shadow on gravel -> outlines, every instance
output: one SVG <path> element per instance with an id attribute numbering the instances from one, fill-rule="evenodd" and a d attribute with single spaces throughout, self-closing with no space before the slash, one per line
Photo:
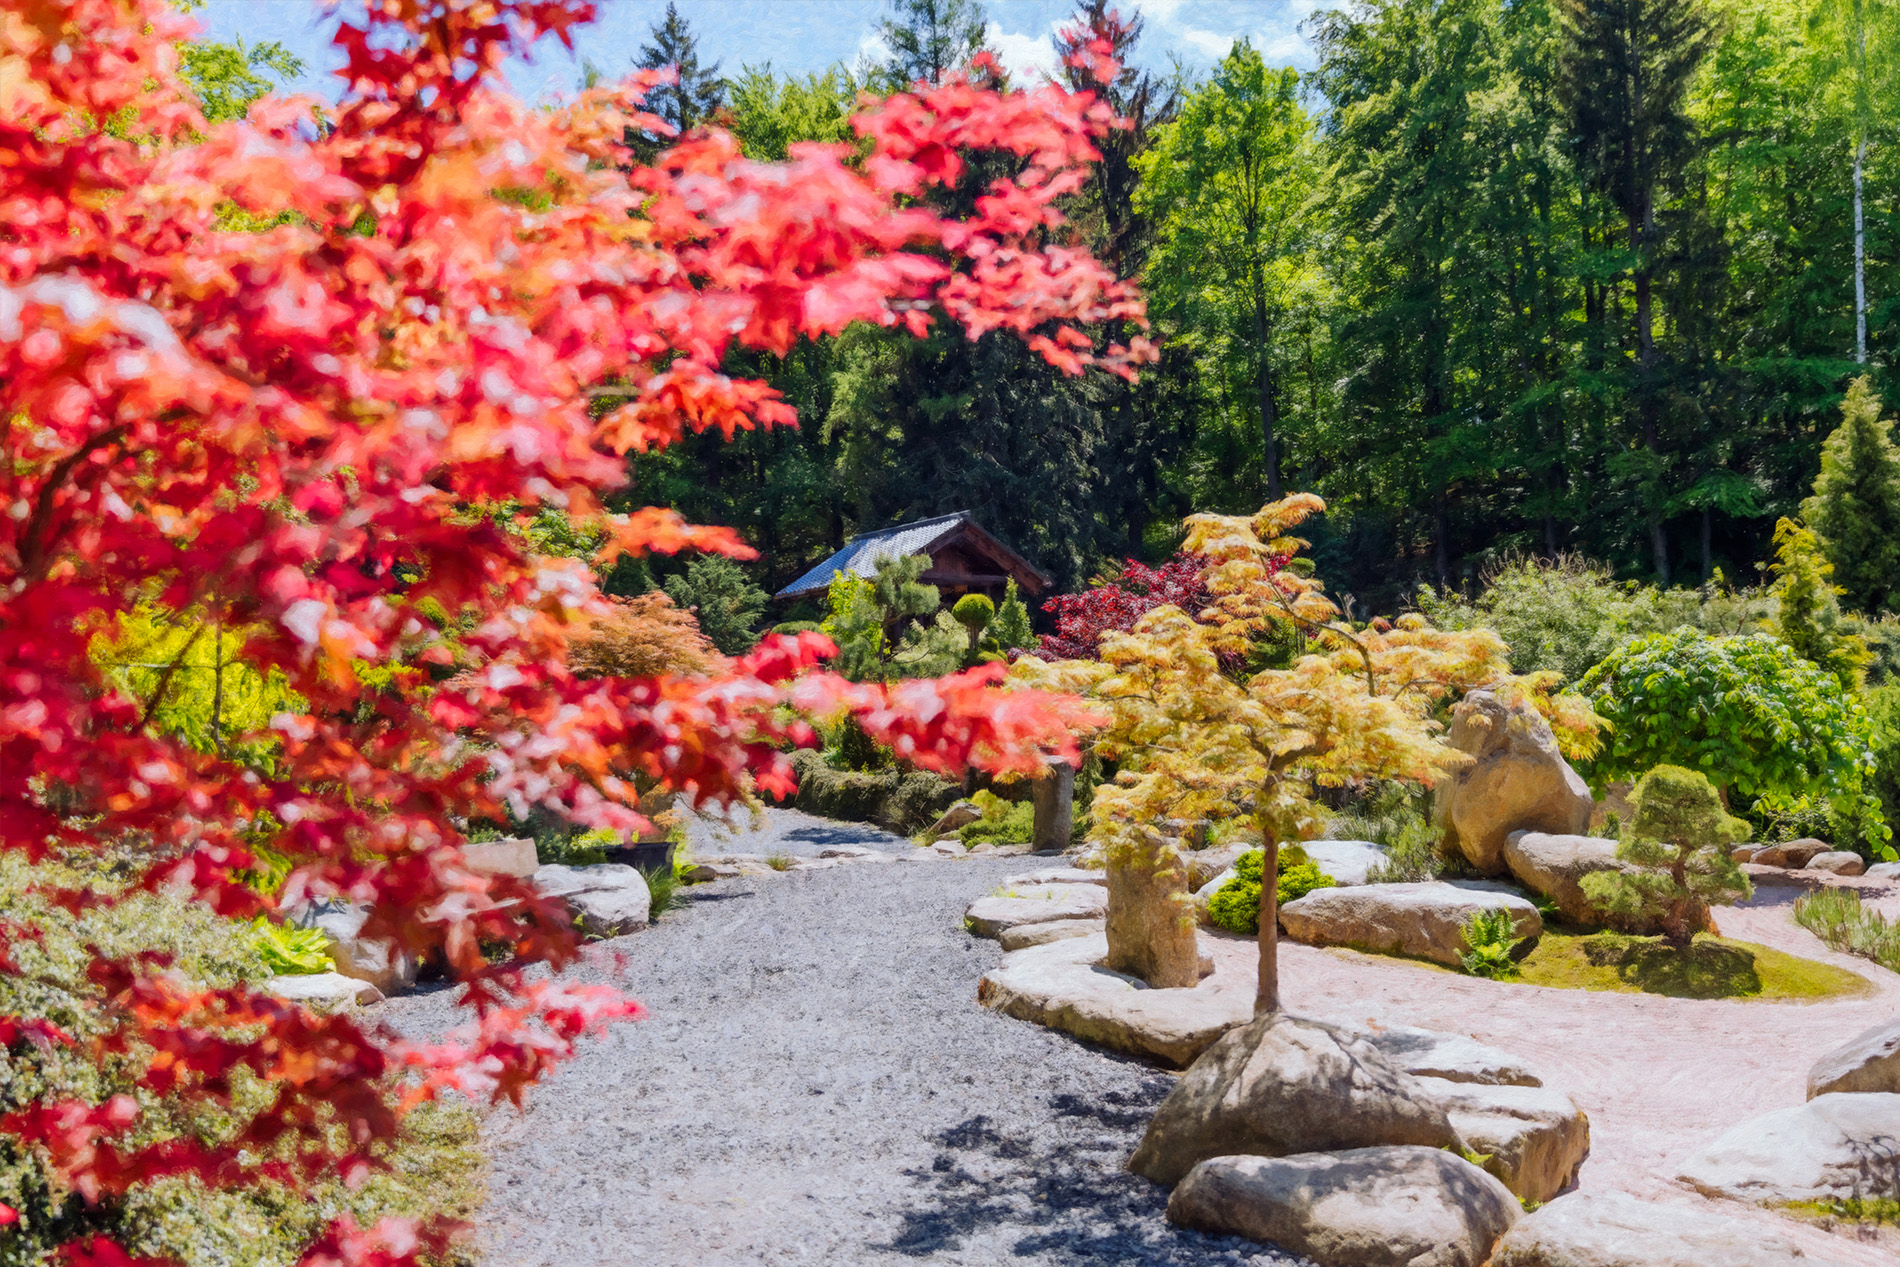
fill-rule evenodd
<path id="1" fill-rule="evenodd" d="M 1000 1129 L 986 1114 L 973 1117 L 933 1138 L 939 1150 L 930 1168 L 905 1171 L 920 1190 L 918 1207 L 903 1212 L 891 1241 L 870 1247 L 919 1259 L 957 1250 L 970 1237 L 983 1236 L 1016 1257 L 1075 1264 L 1289 1263 L 1296 1260 L 1240 1238 L 1212 1237 L 1179 1229 L 1165 1221 L 1167 1190 L 1122 1168 L 1171 1083 L 1154 1078 L 1135 1093 L 1109 1091 L 1097 1098 L 1063 1094 L 1049 1097 L 1054 1126 L 1037 1133 Z"/>
<path id="2" fill-rule="evenodd" d="M 801 826 L 784 832 L 780 839 L 824 846 L 831 845 L 860 845 L 876 847 L 908 846 L 909 842 L 873 826 L 840 822 L 828 822 L 821 825 Z"/>

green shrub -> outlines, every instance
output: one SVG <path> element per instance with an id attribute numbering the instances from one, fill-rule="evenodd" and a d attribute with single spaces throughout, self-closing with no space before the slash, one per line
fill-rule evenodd
<path id="1" fill-rule="evenodd" d="M 258 916 L 251 927 L 258 956 L 272 973 L 283 975 L 303 975 L 329 972 L 335 967 L 328 950 L 328 938 L 320 928 L 304 928 L 274 922 L 267 916 Z"/>
<path id="2" fill-rule="evenodd" d="M 1594 785 L 1636 776 L 1656 766 L 1671 765 L 1699 771 L 1744 805 L 1766 797 L 1825 796 L 1835 817 L 1855 825 L 1859 835 L 1839 841 L 1875 857 L 1887 856 L 1890 833 L 1864 785 L 1875 770 L 1871 722 L 1861 702 L 1832 674 L 1801 658 L 1782 642 L 1763 634 L 1716 638 L 1685 628 L 1638 639 L 1609 656 L 1586 676 L 1581 686 L 1610 728 L 1601 752 L 1579 766 Z"/>
<path id="3" fill-rule="evenodd" d="M 1264 866 L 1264 850 L 1254 850 L 1241 854 L 1234 864 L 1235 874 L 1209 900 L 1209 917 L 1218 927 L 1237 934 L 1251 935 L 1259 932 L 1259 909 Z M 1285 904 L 1319 888 L 1336 887 L 1336 881 L 1322 872 L 1298 845 L 1285 845 L 1280 849 L 1280 866 L 1276 888 L 1278 902 Z"/>
<path id="4" fill-rule="evenodd" d="M 932 824 L 962 793 L 961 785 L 925 771 L 906 770 L 896 765 L 874 773 L 842 771 L 831 768 L 821 752 L 800 749 L 789 757 L 799 784 L 793 803 L 799 810 L 833 819 L 871 823 L 906 837 Z"/>
<path id="5" fill-rule="evenodd" d="M 46 930 L 44 940 L 8 944 L 20 970 L 0 976 L 0 1015 L 51 1019 L 76 1037 L 79 1047 L 18 1045 L 0 1053 L 0 1116 L 25 1108 L 45 1091 L 97 1105 L 115 1094 L 131 1095 L 142 1107 L 140 1143 L 167 1138 L 190 1139 L 216 1147 L 236 1136 L 273 1093 L 270 1084 L 241 1067 L 233 1070 L 230 1111 L 215 1118 L 172 1111 L 169 1100 L 131 1078 L 144 1062 L 95 1062 L 88 1045 L 101 1034 L 94 987 L 86 978 L 89 944 L 115 957 L 149 949 L 170 955 L 179 976 L 206 990 L 262 981 L 273 973 L 251 923 L 220 918 L 203 904 L 150 893 L 73 915 L 50 905 L 37 889 L 80 888 L 106 895 L 122 887 L 106 858 L 82 867 L 49 863 L 34 868 L 12 857 L 0 858 L 0 922 L 24 921 Z M 348 1212 L 364 1227 L 386 1217 L 471 1217 L 480 1204 L 481 1156 L 477 1146 L 478 1122 L 466 1108 L 424 1104 L 409 1116 L 394 1147 L 377 1149 L 376 1160 L 388 1163 L 356 1187 L 333 1181 L 295 1198 L 271 1183 L 214 1192 L 186 1178 L 163 1179 L 93 1206 L 50 1179 L 39 1156 L 0 1139 L 0 1203 L 19 1212 L 20 1221 L 0 1234 L 0 1266 L 19 1267 L 46 1262 L 53 1247 L 77 1236 L 109 1235 L 135 1257 L 164 1258 L 189 1267 L 284 1267 L 302 1260 L 311 1241 L 333 1217 Z M 340 1127 L 331 1146 L 347 1148 Z"/>
<path id="6" fill-rule="evenodd" d="M 1631 871 L 1601 871 L 1584 876 L 1580 883 L 1587 898 L 1609 915 L 1659 927 L 1667 941 L 1679 947 L 1690 944 L 1701 909 L 1749 896 L 1753 888 L 1730 856 L 1732 846 L 1749 835 L 1749 825 L 1726 814 L 1716 788 L 1699 772 L 1662 764 L 1644 775 L 1632 791 L 1633 817 L 1616 857 L 1636 865 Z"/>
<path id="7" fill-rule="evenodd" d="M 758 643 L 757 625 L 767 603 L 767 593 L 750 581 L 737 563 L 721 555 L 701 554 L 689 561 L 685 574 L 667 578 L 663 589 L 678 607 L 692 611 L 706 637 L 725 655 L 742 655 Z"/>
<path id="8" fill-rule="evenodd" d="M 1459 959 L 1466 974 L 1494 979 L 1508 979 L 1518 975 L 1519 967 L 1513 953 L 1516 947 L 1523 939 L 1516 935 L 1513 917 L 1508 909 L 1499 908 L 1474 912 L 1463 924 L 1462 934 L 1466 949 Z"/>
<path id="9" fill-rule="evenodd" d="M 538 837 L 536 841 L 537 861 L 544 865 L 584 866 L 606 862 L 606 848 L 619 846 L 622 842 L 621 834 L 609 828 L 599 828 L 574 834 L 552 834 Z"/>

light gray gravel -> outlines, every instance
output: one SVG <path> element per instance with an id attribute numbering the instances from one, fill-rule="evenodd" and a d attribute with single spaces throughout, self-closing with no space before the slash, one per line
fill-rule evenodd
<path id="1" fill-rule="evenodd" d="M 651 1015 L 596 1042 L 531 1095 L 526 1112 L 497 1111 L 485 1129 L 493 1167 L 477 1237 L 486 1267 L 744 1264 L 1291 1264 L 1302 1261 L 1243 1240 L 1181 1232 L 1164 1222 L 1166 1191 L 1120 1168 L 1173 1079 L 1151 1068 L 977 1006 L 976 981 L 1001 952 L 961 930 L 963 907 L 1035 859 L 968 859 L 867 864 L 725 881 L 693 889 L 694 901 L 640 934 L 611 942 L 578 976 L 614 980 L 646 1003 Z M 858 843 L 912 852 L 907 843 L 864 828 L 777 811 L 751 842 L 701 846 L 748 852 L 813 852 L 827 843 Z M 399 999 L 379 1011 L 408 1031 L 431 1031 L 449 1018 L 445 995 Z"/>

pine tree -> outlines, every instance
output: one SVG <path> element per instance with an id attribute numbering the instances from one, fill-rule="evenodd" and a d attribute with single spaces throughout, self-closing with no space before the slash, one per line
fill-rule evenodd
<path id="1" fill-rule="evenodd" d="M 1837 588 L 1830 579 L 1834 569 L 1824 558 L 1815 532 L 1785 517 L 1777 522 L 1774 538 L 1777 549 L 1775 593 L 1778 603 L 1775 632 L 1796 654 L 1837 676 L 1846 691 L 1856 690 L 1869 657 L 1863 638 L 1842 630 Z"/>
<path id="2" fill-rule="evenodd" d="M 1665 586 L 1669 579 L 1669 551 L 1664 516 L 1667 456 L 1659 432 L 1654 295 L 1657 272 L 1663 264 L 1663 201 L 1681 189 L 1705 142 L 1690 112 L 1690 93 L 1698 71 L 1714 45 L 1716 30 L 1697 0 L 1565 0 L 1567 38 L 1559 64 L 1558 90 L 1571 115 L 1573 155 L 1586 182 L 1613 205 L 1624 221 L 1634 299 L 1637 387 L 1633 410 L 1638 431 L 1652 461 L 1642 474 L 1655 572 Z"/>
<path id="3" fill-rule="evenodd" d="M 890 15 L 880 23 L 879 33 L 891 53 L 882 67 L 893 87 L 904 88 L 919 80 L 934 84 L 947 72 L 963 66 L 983 48 L 986 14 L 978 0 L 889 0 Z"/>
<path id="4" fill-rule="evenodd" d="M 642 46 L 636 65 L 644 69 L 677 68 L 677 83 L 659 87 L 648 97 L 648 109 L 671 124 L 681 134 L 707 121 L 724 103 L 727 84 L 719 75 L 719 63 L 701 67 L 697 52 L 697 40 L 689 25 L 670 0 L 664 18 L 650 29 L 651 43 Z"/>
<path id="5" fill-rule="evenodd" d="M 1881 417 L 1881 405 L 1870 378 L 1862 376 L 1851 384 L 1842 408 L 1842 422 L 1825 443 L 1813 495 L 1802 504 L 1802 516 L 1819 537 L 1847 606 L 1866 613 L 1900 610 L 1900 452 L 1890 439 L 1891 421 Z"/>
<path id="6" fill-rule="evenodd" d="M 1604 871 L 1585 876 L 1580 883 L 1590 901 L 1615 915 L 1657 925 L 1670 945 L 1687 946 L 1698 928 L 1707 924 L 1706 907 L 1751 896 L 1752 886 L 1730 857 L 1730 844 L 1748 837 L 1750 825 L 1725 813 L 1719 792 L 1701 772 L 1660 764 L 1642 777 L 1631 796 L 1635 816 L 1617 857 L 1636 866 L 1623 872 Z"/>

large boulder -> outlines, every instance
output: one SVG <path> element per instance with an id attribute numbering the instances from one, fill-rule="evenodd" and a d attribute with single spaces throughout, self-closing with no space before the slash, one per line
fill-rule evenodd
<path id="1" fill-rule="evenodd" d="M 1590 1147 L 1588 1119 L 1567 1095 L 1548 1087 L 1490 1085 L 1425 1077 L 1418 1081 L 1445 1111 L 1468 1153 L 1484 1155 L 1483 1167 L 1525 1201 L 1550 1201 L 1574 1182 Z"/>
<path id="2" fill-rule="evenodd" d="M 1706 1195 L 1769 1204 L 1866 1197 L 1892 1197 L 1900 1188 L 1900 1093 L 1832 1093 L 1819 1096 L 1798 1107 L 1777 1111 L 1738 1125 L 1679 1163 L 1677 1177 Z"/>
<path id="3" fill-rule="evenodd" d="M 1495 1178 L 1453 1154 L 1426 1146 L 1368 1148 L 1282 1157 L 1222 1156 L 1198 1163 L 1171 1194 L 1167 1217 L 1174 1223 L 1199 1230 L 1268 1241 L 1325 1267 L 1482 1267 L 1499 1239 L 1520 1216 L 1520 1205 Z"/>
<path id="4" fill-rule="evenodd" d="M 624 864 L 605 863 L 579 866 L 551 864 L 538 868 L 531 881 L 544 894 L 561 900 L 573 912 L 583 933 L 602 938 L 624 935 L 647 927 L 650 909 L 650 893 L 638 869 Z"/>
<path id="5" fill-rule="evenodd" d="M 1536 1072 L 1516 1057 L 1464 1035 L 1403 1026 L 1351 1027 L 1399 1069 L 1418 1077 L 1487 1085 L 1538 1087 L 1544 1085 Z"/>
<path id="6" fill-rule="evenodd" d="M 1244 842 L 1221 847 L 1188 852 L 1185 857 L 1188 867 L 1188 884 L 1197 891 L 1217 877 L 1231 873 L 1235 863 L 1241 854 L 1260 847 L 1256 844 Z"/>
<path id="7" fill-rule="evenodd" d="M 948 834 L 980 820 L 982 816 L 981 808 L 972 800 L 960 800 L 953 804 L 926 830 L 926 834 L 932 839 Z"/>
<path id="8" fill-rule="evenodd" d="M 1362 885 L 1370 882 L 1370 870 L 1388 861 L 1385 848 L 1372 842 L 1351 840 L 1315 840 L 1303 842 L 1302 847 L 1309 859 L 1323 873 L 1340 885 Z"/>
<path id="9" fill-rule="evenodd" d="M 1865 860 L 1858 854 L 1850 851 L 1831 850 L 1814 855 L 1808 860 L 1805 869 L 1848 877 L 1861 876 L 1866 868 Z"/>
<path id="10" fill-rule="evenodd" d="M 1434 813 L 1447 841 L 1485 876 L 1504 875 L 1503 847 L 1512 831 L 1529 830 L 1580 835 L 1588 829 L 1594 802 L 1588 787 L 1562 756 L 1549 725 L 1537 711 L 1524 702 L 1509 703 L 1490 689 L 1473 689 L 1454 709 L 1448 743 L 1475 759 L 1441 786 Z"/>
<path id="11" fill-rule="evenodd" d="M 469 870 L 478 874 L 507 876 L 524 879 L 532 876 L 539 865 L 536 843 L 531 837 L 513 837 L 489 841 L 468 843 L 463 846 L 464 861 Z"/>
<path id="12" fill-rule="evenodd" d="M 415 983 L 419 967 L 417 959 L 388 939 L 363 936 L 370 913 L 369 907 L 336 899 L 325 899 L 304 904 L 293 912 L 294 922 L 303 927 L 313 927 L 323 931 L 336 974 L 370 983 L 385 995 L 412 988 Z"/>
<path id="13" fill-rule="evenodd" d="M 1074 920 L 1102 921 L 1108 908 L 1108 895 L 1106 889 L 1095 885 L 1059 884 L 1006 890 L 1006 895 L 982 897 L 966 908 L 965 927 L 976 936 L 995 938 L 1005 929 L 1025 925 Z"/>
<path id="14" fill-rule="evenodd" d="M 1162 1184 L 1177 1183 L 1196 1164 L 1209 1158 L 1243 1154 L 1272 1156 L 1386 1145 L 1455 1146 L 1460 1143 L 1446 1111 L 1414 1077 L 1399 1070 L 1362 1037 L 1345 1028 L 1319 1021 L 1276 1014 L 1256 1018 L 1219 1038 L 1195 1061 L 1160 1105 L 1128 1168 Z"/>
<path id="15" fill-rule="evenodd" d="M 1809 1099 L 1832 1093 L 1900 1093 L 1900 1018 L 1872 1027 L 1822 1056 L 1810 1070 L 1807 1091 Z"/>
<path id="16" fill-rule="evenodd" d="M 1890 882 L 1900 881 L 1900 862 L 1887 862 L 1877 864 L 1867 867 L 1863 875 L 1868 879 Z"/>
<path id="17" fill-rule="evenodd" d="M 1524 939 L 1540 937 L 1543 924 L 1534 903 L 1502 885 L 1479 882 L 1425 882 L 1339 887 L 1316 890 L 1279 908 L 1280 922 L 1290 939 L 1312 945 L 1341 946 L 1421 957 L 1456 967 L 1469 949 L 1463 937 L 1463 924 L 1478 911 L 1509 910 L 1517 934 Z"/>
<path id="18" fill-rule="evenodd" d="M 1757 851 L 1750 861 L 1756 865 L 1793 869 L 1803 869 L 1817 856 L 1832 851 L 1831 846 L 1815 838 L 1803 838 L 1797 840 L 1765 847 Z"/>
<path id="19" fill-rule="evenodd" d="M 978 1002 L 997 1011 L 1176 1068 L 1188 1067 L 1217 1039 L 1252 1016 L 1256 985 L 1253 974 L 1212 971 L 1189 989 L 1154 989 L 1141 979 L 1102 968 L 1108 942 L 1100 925 L 1090 925 L 1089 935 L 1011 952 L 978 983 Z"/>
<path id="20" fill-rule="evenodd" d="M 1840 1267 L 1839 1263 L 1813 1258 L 1794 1245 L 1755 1224 L 1686 1204 L 1654 1204 L 1620 1192 L 1568 1194 L 1521 1218 L 1496 1247 L 1488 1267 Z"/>

